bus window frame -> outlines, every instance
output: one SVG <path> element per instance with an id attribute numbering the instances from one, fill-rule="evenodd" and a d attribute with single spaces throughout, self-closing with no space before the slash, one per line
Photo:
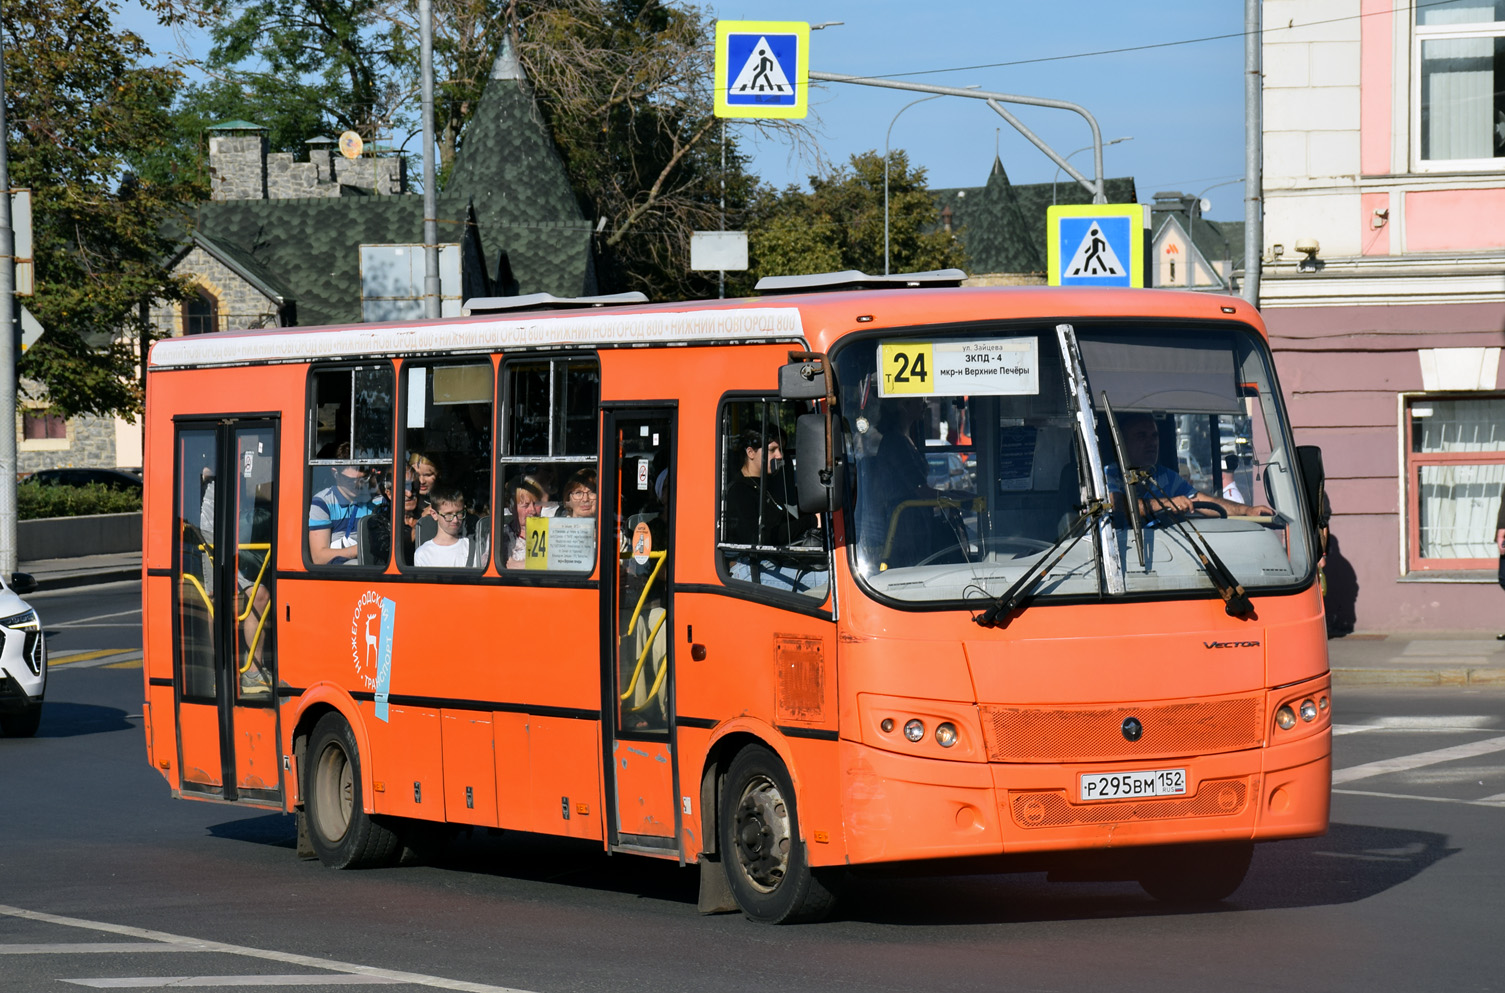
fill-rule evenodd
<path id="1" fill-rule="evenodd" d="M 388 430 L 388 438 L 395 458 L 396 427 L 399 410 L 397 401 L 398 377 L 397 365 L 392 356 L 377 355 L 361 360 L 311 361 L 305 368 L 304 389 L 304 442 L 302 447 L 303 497 L 299 527 L 300 534 L 299 547 L 305 571 L 329 578 L 343 575 L 349 578 L 367 581 L 388 571 L 395 556 L 389 555 L 388 562 L 363 565 L 355 562 L 339 565 L 315 563 L 311 558 L 307 515 L 313 496 L 326 487 L 314 485 L 314 473 L 342 463 L 330 460 L 316 460 L 310 450 L 318 435 L 315 379 L 319 374 L 379 367 L 384 363 L 390 368 L 393 376 L 393 408 Z M 396 462 L 387 462 L 384 467 L 388 472 L 393 470 Z"/>
<path id="2" fill-rule="evenodd" d="M 842 356 L 848 349 L 865 343 L 917 337 L 953 337 L 992 331 L 1038 334 L 1044 340 L 1054 340 L 1054 325 L 1069 322 L 1079 334 L 1136 321 L 1139 326 L 1181 330 L 1216 329 L 1251 338 L 1262 345 L 1270 395 L 1285 398 L 1269 340 L 1247 321 L 1240 318 L 1143 316 L 1126 314 L 1061 317 L 990 318 L 947 323 L 901 325 L 856 331 L 840 335 L 828 352 L 828 367 L 836 380 L 836 403 L 842 404 L 842 385 L 839 379 Z M 849 426 L 840 431 L 841 450 L 835 455 L 848 463 L 843 511 L 840 515 L 846 563 L 854 581 L 865 597 L 887 608 L 916 613 L 974 610 L 980 601 L 951 600 L 913 601 L 890 598 L 867 583 L 856 563 L 857 540 L 855 506 L 858 475 L 847 441 Z M 1042 604 L 1059 605 L 1160 602 L 1219 599 L 1216 588 L 1132 591 L 1114 597 L 1102 592 L 1095 594 L 1051 594 Z M 1301 595 L 1317 581 L 1316 555 L 1312 555 L 1307 573 L 1289 584 L 1258 587 L 1250 596 L 1281 598 Z M 1295 445 L 1289 405 L 1280 402 L 1282 438 L 1295 460 Z M 1317 528 L 1302 500 L 1295 501 L 1302 526 L 1313 534 Z M 848 414 L 842 406 L 836 412 L 836 423 L 843 425 Z"/>
<path id="3" fill-rule="evenodd" d="M 757 402 L 777 404 L 788 402 L 780 398 L 777 393 L 764 390 L 735 390 L 722 393 L 714 410 L 716 436 L 718 440 L 716 464 L 716 503 L 710 547 L 716 573 L 721 585 L 716 592 L 742 599 L 771 605 L 797 613 L 828 620 L 835 619 L 835 563 L 837 556 L 832 544 L 832 522 L 828 519 L 824 528 L 827 571 L 830 578 L 826 595 L 819 600 L 805 594 L 764 584 L 733 578 L 720 546 L 726 513 L 725 500 L 729 475 L 733 468 L 731 459 L 735 455 L 726 444 L 725 423 L 726 408 L 731 404 Z"/>
<path id="4" fill-rule="evenodd" d="M 603 458 L 603 366 L 600 348 L 572 349 L 542 352 L 517 351 L 496 353 L 496 379 L 492 467 L 493 475 L 491 565 L 503 581 L 513 584 L 576 587 L 595 587 L 601 572 L 601 546 L 604 523 L 601 470 Z M 513 495 L 505 493 L 505 484 L 517 474 L 506 467 L 545 464 L 560 466 L 589 462 L 597 471 L 596 553 L 590 570 L 507 569 L 501 554 L 501 543 L 498 539 L 506 507 Z M 513 391 L 511 378 L 507 374 L 510 366 L 531 363 L 549 364 L 551 378 L 555 364 L 583 361 L 590 361 L 595 367 L 596 395 L 593 418 L 595 442 L 594 456 L 584 457 L 570 454 L 534 456 L 513 455 L 509 452 L 512 426 Z M 553 447 L 556 409 L 551 404 L 549 411 L 548 447 Z M 560 477 L 555 480 L 562 488 L 568 477 Z"/>
<path id="5" fill-rule="evenodd" d="M 405 373 L 411 367 L 431 371 L 437 367 L 448 367 L 490 365 L 492 418 L 487 419 L 491 434 L 486 470 L 490 476 L 486 490 L 493 533 L 496 525 L 496 498 L 499 488 L 495 475 L 498 455 L 497 412 L 499 401 L 499 368 L 503 357 L 500 352 L 480 353 L 442 353 L 436 352 L 401 356 L 396 366 L 397 379 L 394 404 L 393 481 L 405 477 L 409 454 L 406 436 L 408 429 L 405 418 L 408 399 L 408 377 Z M 494 562 L 494 554 L 478 568 L 468 567 L 419 566 L 412 562 L 404 562 L 398 553 L 397 530 L 397 508 L 394 501 L 392 512 L 393 536 L 389 562 L 394 565 L 399 575 L 423 582 L 473 583 L 481 579 Z"/>

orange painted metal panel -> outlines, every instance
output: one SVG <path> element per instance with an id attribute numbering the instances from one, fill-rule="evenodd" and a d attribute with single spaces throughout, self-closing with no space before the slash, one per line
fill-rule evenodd
<path id="1" fill-rule="evenodd" d="M 503 828 L 526 831 L 543 830 L 534 823 L 534 810 L 529 801 L 530 793 L 529 720 L 526 714 L 497 712 L 493 714 L 493 736 L 495 752 L 495 792 L 497 812 L 497 825 Z"/>
<path id="2" fill-rule="evenodd" d="M 445 709 L 442 713 L 441 729 L 444 766 L 444 810 L 447 821 L 487 826 L 498 826 L 496 795 L 497 781 L 492 718 L 489 712 Z"/>
<path id="3" fill-rule="evenodd" d="M 178 707 L 178 721 L 182 752 L 182 767 L 179 771 L 179 781 L 184 784 L 191 783 L 217 788 L 223 786 L 221 757 L 219 711 L 213 704 L 194 704 L 185 702 Z"/>
<path id="4" fill-rule="evenodd" d="M 612 755 L 619 832 L 626 834 L 659 837 L 675 837 L 675 814 L 672 793 L 672 764 L 668 744 L 661 742 L 631 740 L 614 742 Z"/>
<path id="5" fill-rule="evenodd" d="M 435 820 L 442 820 L 445 812 L 443 762 L 439 713 L 436 709 L 390 706 L 387 721 L 376 720 L 373 704 L 362 704 L 361 713 L 371 744 L 371 754 L 362 756 L 363 763 L 369 760 L 373 785 L 372 805 L 377 813 Z"/>
<path id="6" fill-rule="evenodd" d="M 281 786 L 280 772 L 281 756 L 277 734 L 277 713 L 274 709 L 255 707 L 237 707 L 233 709 L 236 782 L 239 788 L 261 790 L 279 790 Z"/>
<path id="7" fill-rule="evenodd" d="M 531 715 L 527 718 L 530 780 L 528 796 L 532 810 L 533 830 L 563 836 L 604 840 L 604 821 L 607 814 L 602 804 L 600 724 L 594 721 Z"/>

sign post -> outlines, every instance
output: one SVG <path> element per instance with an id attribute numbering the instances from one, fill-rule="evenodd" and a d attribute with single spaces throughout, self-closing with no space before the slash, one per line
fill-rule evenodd
<path id="1" fill-rule="evenodd" d="M 1143 205 L 1130 204 L 1055 205 L 1047 209 L 1048 285 L 1068 287 L 1099 286 L 1128 288 L 1145 286 Z"/>

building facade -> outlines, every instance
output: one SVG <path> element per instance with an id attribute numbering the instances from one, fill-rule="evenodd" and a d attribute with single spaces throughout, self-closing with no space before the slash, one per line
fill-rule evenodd
<path id="1" fill-rule="evenodd" d="M 1498 366 L 1505 339 L 1505 3 L 1500 0 L 1265 0 L 1263 14 L 1265 219 L 1260 299 L 1300 441 L 1323 447 L 1332 511 L 1328 609 L 1335 630 L 1505 629 L 1498 617 L 1505 603 L 1496 578 L 1495 522 L 1505 478 L 1505 388 Z"/>

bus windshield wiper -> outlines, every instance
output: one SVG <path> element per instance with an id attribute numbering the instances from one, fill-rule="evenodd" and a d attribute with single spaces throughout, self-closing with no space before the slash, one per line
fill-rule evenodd
<path id="1" fill-rule="evenodd" d="M 1142 521 L 1138 510 L 1137 489 L 1139 482 L 1152 480 L 1152 472 L 1129 465 L 1118 424 L 1107 391 L 1103 390 L 1102 400 L 1114 450 L 1120 469 L 1128 517 L 1131 523 L 1139 565 L 1142 570 L 1146 567 Z"/>
<path id="2" fill-rule="evenodd" d="M 1052 544 L 988 609 L 972 618 L 982 627 L 1003 626 L 1012 612 L 1026 606 L 1035 588 L 1089 531 L 1088 525 L 1102 515 L 1111 513 L 1111 505 L 1094 500 L 1072 523 L 1065 533 Z M 1006 619 L 1001 625 L 998 618 Z"/>
<path id="3" fill-rule="evenodd" d="M 1167 513 L 1168 522 L 1185 538 L 1201 568 L 1224 601 L 1226 613 L 1231 616 L 1240 617 L 1253 613 L 1253 606 L 1245 590 L 1228 568 L 1217 555 L 1203 533 L 1189 520 L 1172 511 Z M 1151 496 L 1158 500 L 1169 502 L 1170 497 L 1151 477 L 1147 482 L 1148 487 L 1156 491 Z"/>

